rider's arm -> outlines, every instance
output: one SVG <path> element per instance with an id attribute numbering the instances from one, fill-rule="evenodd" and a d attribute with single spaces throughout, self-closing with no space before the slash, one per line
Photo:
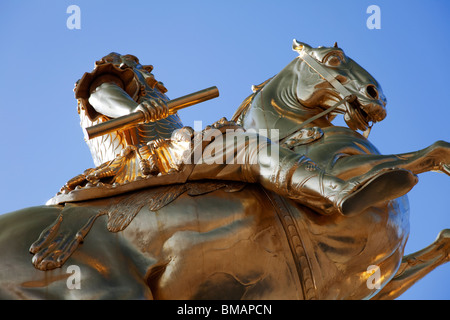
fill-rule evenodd
<path id="1" fill-rule="evenodd" d="M 126 115 L 135 111 L 138 105 L 138 103 L 131 98 L 121 87 L 112 82 L 105 82 L 100 85 L 90 93 L 89 102 L 94 108 L 97 112 L 111 118 L 115 118 Z"/>
<path id="2" fill-rule="evenodd" d="M 160 99 L 149 99 L 144 101 L 139 104 L 130 97 L 123 89 L 113 82 L 104 82 L 92 91 L 89 98 L 89 102 L 97 112 L 111 118 L 115 118 L 139 111 L 144 113 L 146 116 L 146 122 L 159 120 L 165 118 L 169 115 L 169 110 L 166 103 Z"/>

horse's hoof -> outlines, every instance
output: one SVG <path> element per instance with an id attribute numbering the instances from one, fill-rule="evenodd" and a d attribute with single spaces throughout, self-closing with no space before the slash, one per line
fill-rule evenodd
<path id="1" fill-rule="evenodd" d="M 444 229 L 440 231 L 435 241 L 439 248 L 445 250 L 445 258 L 444 256 L 445 261 L 450 261 L 450 229 Z"/>
<path id="2" fill-rule="evenodd" d="M 440 169 L 440 171 L 450 176 L 450 164 L 441 164 Z"/>
<path id="3" fill-rule="evenodd" d="M 437 242 L 445 241 L 449 241 L 450 239 L 450 229 L 444 229 L 440 231 L 436 239 Z"/>

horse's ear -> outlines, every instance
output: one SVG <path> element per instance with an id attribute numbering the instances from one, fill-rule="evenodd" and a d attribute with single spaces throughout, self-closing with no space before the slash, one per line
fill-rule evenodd
<path id="1" fill-rule="evenodd" d="M 305 48 L 311 48 L 308 44 L 301 42 L 300 42 L 295 39 L 293 41 L 293 47 L 292 45 L 293 50 L 299 52 L 303 50 Z"/>
<path id="2" fill-rule="evenodd" d="M 337 42 L 335 42 L 333 47 L 336 48 L 338 48 L 338 46 Z"/>

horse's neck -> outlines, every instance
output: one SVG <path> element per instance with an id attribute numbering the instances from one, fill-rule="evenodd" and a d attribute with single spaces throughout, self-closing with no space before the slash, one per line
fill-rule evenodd
<path id="1" fill-rule="evenodd" d="M 297 90 L 302 90 L 299 87 L 300 80 L 298 71 L 303 60 L 296 58 L 262 88 L 255 96 L 244 118 L 243 124 L 246 129 L 261 130 L 267 130 L 276 129 L 280 140 L 295 132 L 296 128 L 300 127 L 303 122 L 319 112 L 318 110 L 310 109 L 306 108 L 299 103 L 297 96 Z M 318 125 L 313 122 L 308 126 Z"/>

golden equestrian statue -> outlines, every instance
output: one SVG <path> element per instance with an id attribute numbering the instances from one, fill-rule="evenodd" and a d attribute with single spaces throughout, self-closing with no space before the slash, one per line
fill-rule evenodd
<path id="1" fill-rule="evenodd" d="M 404 154 L 382 155 L 367 138 L 372 125 L 386 118 L 386 99 L 377 81 L 337 46 L 315 48 L 294 40 L 293 49 L 299 55 L 276 75 L 253 88 L 253 93 L 242 102 L 231 120 L 224 119 L 197 131 L 183 125 L 177 113 L 179 109 L 217 97 L 218 89 L 213 87 L 172 100 L 167 97 L 165 86 L 154 78 L 151 65 L 142 65 L 135 56 L 112 53 L 97 61 L 93 71 L 84 74 L 75 87 L 79 116 L 95 165 L 66 182 L 61 189 L 46 205 L 28 208 L 0 216 L 0 298 L 9 299 L 394 299 L 433 269 L 449 260 L 450 230 L 443 230 L 431 245 L 416 253 L 403 255 L 409 231 L 407 194 L 418 181 L 417 175 L 427 171 L 439 171 L 450 175 L 450 143 L 439 141 L 421 150 Z M 77 290 L 69 285 L 70 268 L 75 267 L 80 277 Z M 332 120 L 342 113 L 348 127 L 332 125 Z"/>

